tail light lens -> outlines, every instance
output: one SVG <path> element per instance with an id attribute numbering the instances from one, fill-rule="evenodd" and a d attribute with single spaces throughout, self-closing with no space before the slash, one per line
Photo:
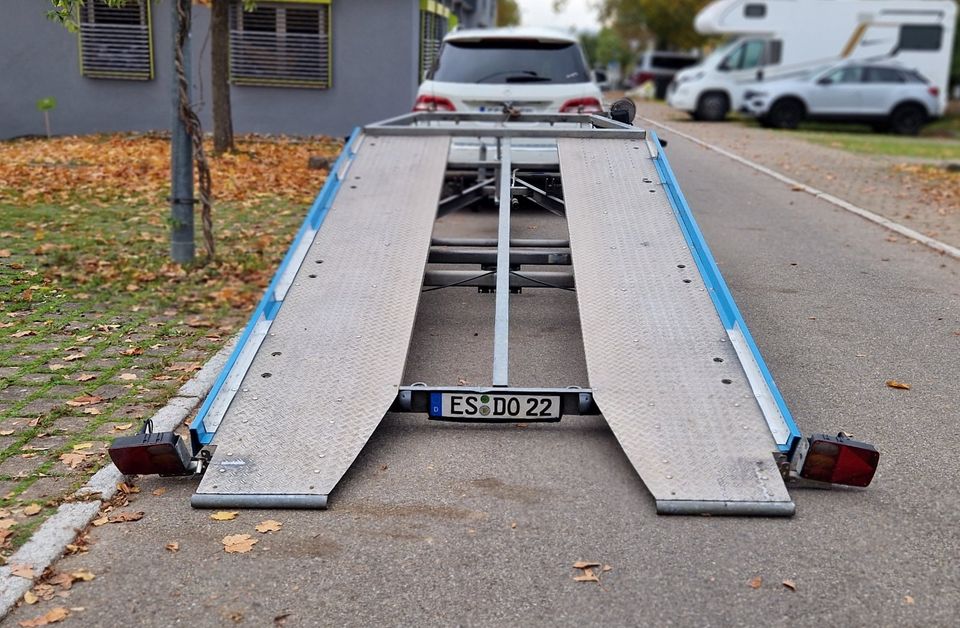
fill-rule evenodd
<path id="1" fill-rule="evenodd" d="M 936 86 L 929 86 L 928 88 L 928 92 L 931 96 L 935 97 L 939 97 L 939 88 Z"/>
<path id="2" fill-rule="evenodd" d="M 451 112 L 456 111 L 454 104 L 448 99 L 443 97 L 428 95 L 422 95 L 417 98 L 412 111 L 418 111 L 435 112 L 439 111 L 444 112 Z"/>
<path id="3" fill-rule="evenodd" d="M 800 470 L 800 477 L 814 481 L 860 487 L 869 485 L 876 471 L 880 455 L 876 448 L 867 443 L 851 440 L 842 434 L 834 437 L 823 434 L 810 436 L 810 443 Z"/>
<path id="4" fill-rule="evenodd" d="M 637 72 L 633 77 L 633 82 L 635 86 L 639 86 L 649 81 L 654 80 L 654 74 L 647 72 Z"/>
<path id="5" fill-rule="evenodd" d="M 602 103 L 597 99 L 592 97 L 579 98 L 568 100 L 560 107 L 560 113 L 602 113 Z"/>

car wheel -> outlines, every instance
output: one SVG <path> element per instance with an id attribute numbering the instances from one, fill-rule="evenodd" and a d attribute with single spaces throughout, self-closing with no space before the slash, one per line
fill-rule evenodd
<path id="1" fill-rule="evenodd" d="M 725 94 L 718 92 L 710 92 L 701 96 L 698 102 L 694 116 L 697 120 L 710 121 L 721 121 L 725 119 L 729 110 L 729 100 Z"/>
<path id="2" fill-rule="evenodd" d="M 926 121 L 926 113 L 921 107 L 916 105 L 907 104 L 897 107 L 890 116 L 889 124 L 890 128 L 894 133 L 902 135 L 917 135 Z"/>
<path id="3" fill-rule="evenodd" d="M 783 129 L 796 129 L 804 118 L 805 112 L 803 104 L 797 100 L 793 99 L 783 99 L 777 101 L 772 105 L 767 117 L 772 127 Z"/>

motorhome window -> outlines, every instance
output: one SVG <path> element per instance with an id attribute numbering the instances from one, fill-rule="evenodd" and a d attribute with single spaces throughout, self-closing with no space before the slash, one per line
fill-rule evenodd
<path id="1" fill-rule="evenodd" d="M 862 73 L 863 69 L 858 66 L 851 66 L 838 69 L 827 74 L 821 81 L 832 84 L 844 84 L 857 83 L 861 82 Z"/>
<path id="2" fill-rule="evenodd" d="M 691 66 L 698 62 L 698 58 L 694 56 L 664 55 L 653 55 L 650 60 L 650 67 L 655 68 L 673 70 L 680 70 Z"/>
<path id="3" fill-rule="evenodd" d="M 766 4 L 747 4 L 744 8 L 744 16 L 748 18 L 762 18 L 766 16 Z"/>
<path id="4" fill-rule="evenodd" d="M 782 40 L 776 39 L 772 39 L 767 41 L 765 65 L 777 65 L 781 63 L 783 43 Z"/>
<path id="5" fill-rule="evenodd" d="M 898 47 L 899 51 L 939 51 L 942 45 L 943 29 L 941 25 L 902 25 L 900 31 L 900 35 Z"/>
<path id="6" fill-rule="evenodd" d="M 720 70 L 743 70 L 755 68 L 760 65 L 764 54 L 765 44 L 764 40 L 753 40 L 745 43 L 733 51 L 724 61 L 719 67 Z"/>
<path id="7" fill-rule="evenodd" d="M 865 82 L 872 83 L 901 83 L 905 82 L 905 78 L 899 70 L 891 68 L 877 67 L 866 67 Z"/>

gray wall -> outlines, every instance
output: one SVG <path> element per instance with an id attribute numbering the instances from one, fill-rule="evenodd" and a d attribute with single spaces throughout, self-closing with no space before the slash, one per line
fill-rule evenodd
<path id="1" fill-rule="evenodd" d="M 0 25 L 0 139 L 44 133 L 43 118 L 34 105 L 38 99 L 53 96 L 59 104 L 50 115 L 54 134 L 80 134 L 96 132 L 162 130 L 171 128 L 172 24 L 170 0 L 152 2 L 155 77 L 151 82 L 83 78 L 79 71 L 77 36 L 45 18 L 49 0 L 3 0 L 4 18 Z M 346 135 L 354 126 L 408 112 L 415 98 L 418 67 L 419 2 L 415 0 L 334 0 L 332 4 L 332 87 L 326 90 L 240 86 L 231 87 L 235 131 L 299 135 Z M 209 11 L 195 6 L 192 39 L 195 75 L 193 95 L 205 129 L 212 129 L 208 39 Z"/>

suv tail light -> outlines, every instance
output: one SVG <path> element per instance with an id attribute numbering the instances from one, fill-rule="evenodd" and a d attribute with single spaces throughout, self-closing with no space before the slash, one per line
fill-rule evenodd
<path id="1" fill-rule="evenodd" d="M 593 97 L 586 97 L 568 100 L 562 105 L 559 111 L 561 113 L 602 113 L 602 105 L 599 100 Z"/>
<path id="2" fill-rule="evenodd" d="M 936 86 L 929 86 L 928 88 L 928 92 L 931 96 L 936 97 L 934 98 L 939 97 L 939 88 Z"/>
<path id="3" fill-rule="evenodd" d="M 429 112 L 444 111 L 451 112 L 456 111 L 454 104 L 448 99 L 443 97 L 428 95 L 422 95 L 417 98 L 412 111 L 425 111 Z"/>
<path id="4" fill-rule="evenodd" d="M 639 86 L 649 81 L 655 80 L 654 74 L 649 72 L 637 72 L 632 78 L 634 86 Z"/>
<path id="5" fill-rule="evenodd" d="M 835 437 L 824 434 L 817 434 L 810 437 L 809 446 L 804 455 L 799 474 L 802 478 L 818 482 L 863 487 L 869 485 L 876 471 L 880 455 L 876 448 L 867 443 L 852 440 L 842 433 Z"/>

